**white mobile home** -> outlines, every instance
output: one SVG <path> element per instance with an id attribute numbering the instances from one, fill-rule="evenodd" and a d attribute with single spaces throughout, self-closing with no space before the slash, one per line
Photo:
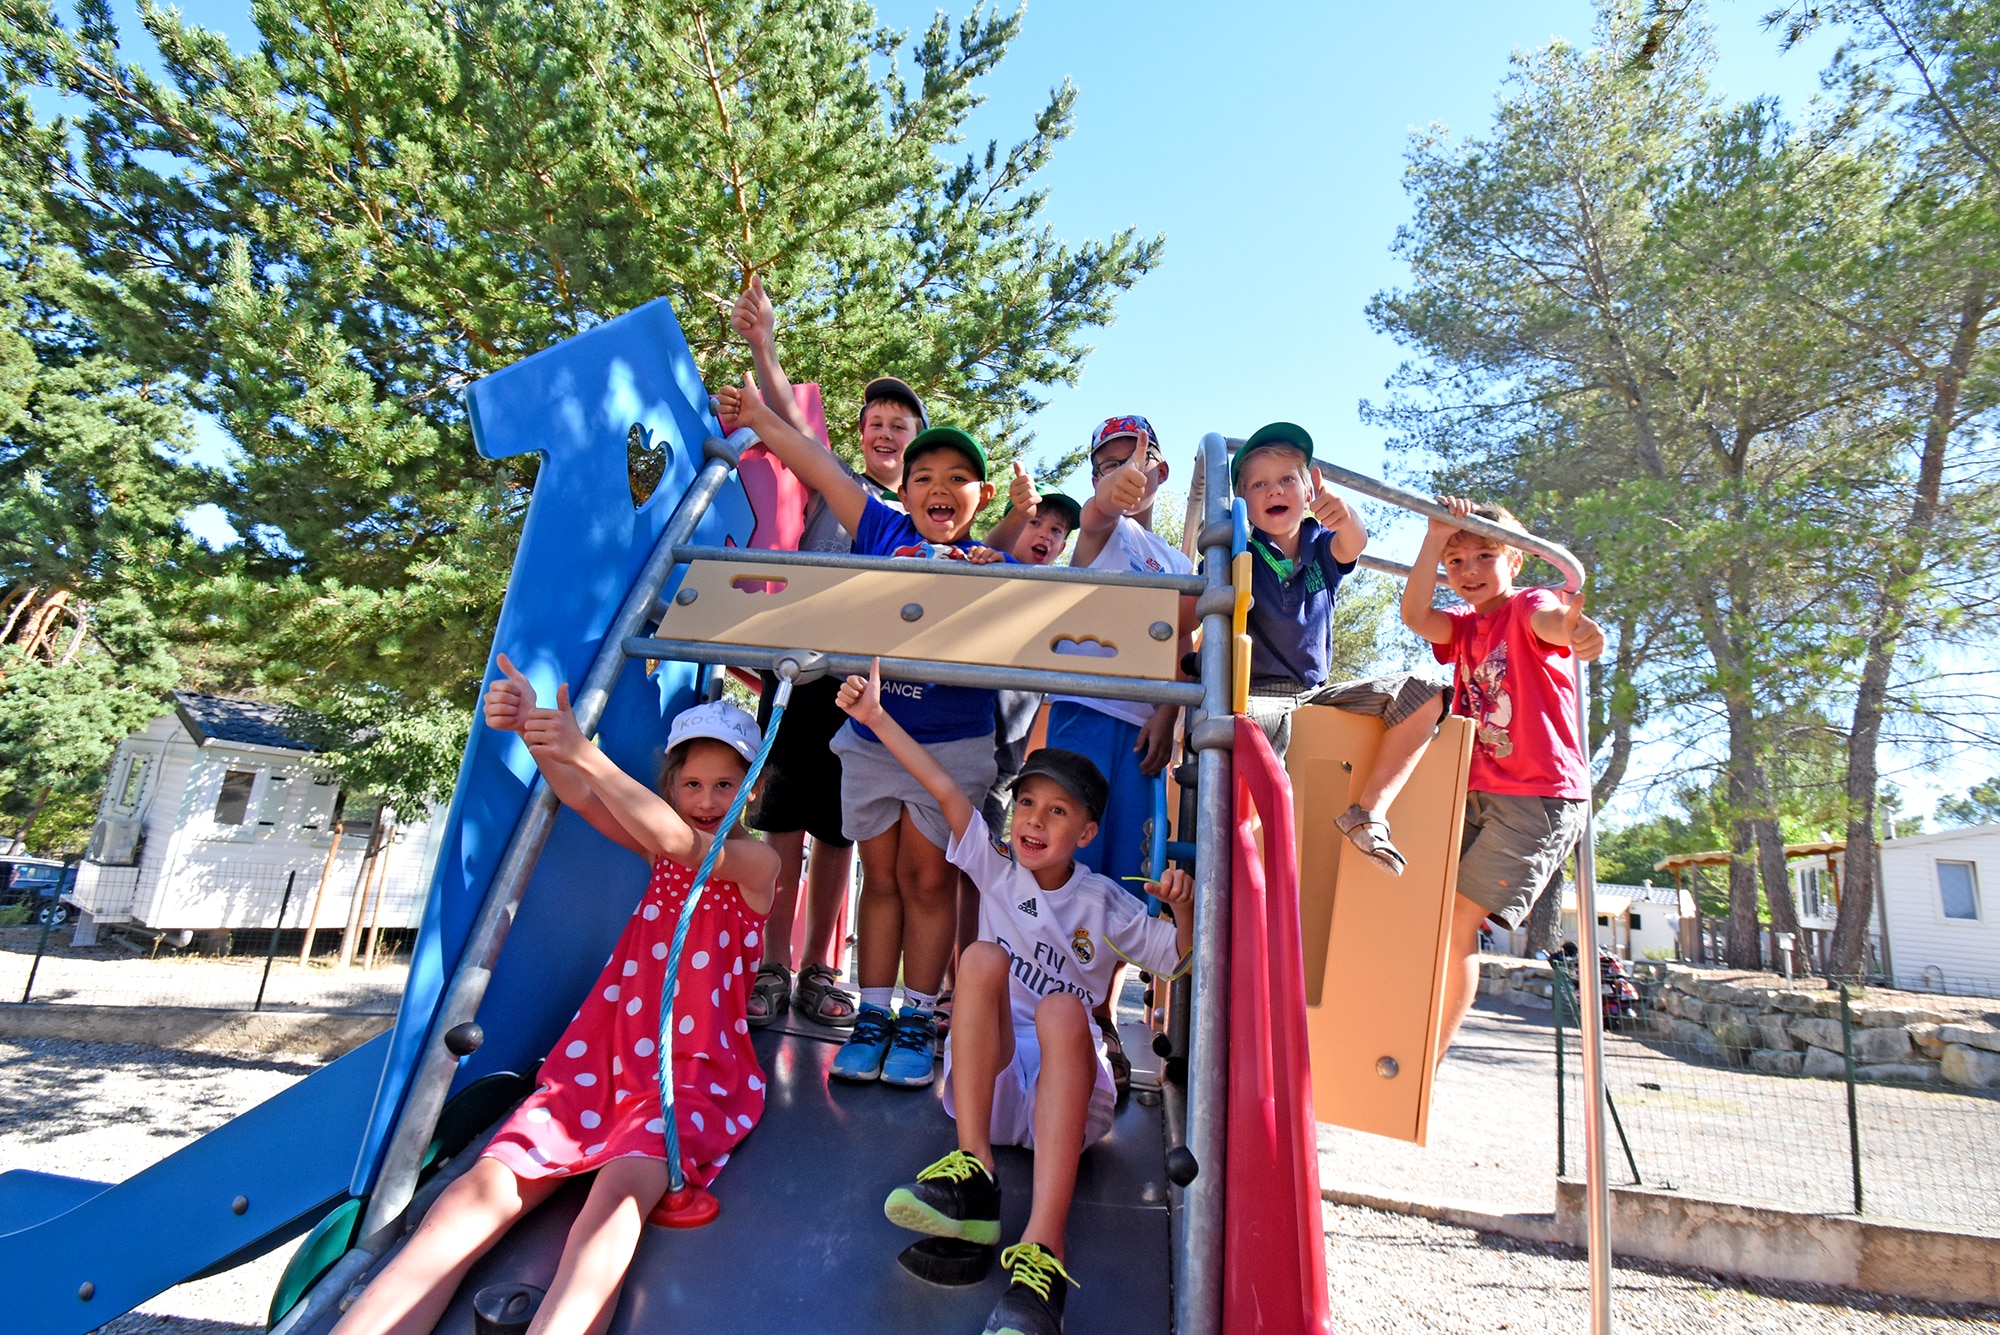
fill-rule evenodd
<path id="1" fill-rule="evenodd" d="M 265 703 L 194 693 L 175 693 L 175 709 L 118 745 L 92 837 L 72 898 L 81 909 L 79 940 L 88 940 L 98 925 L 128 924 L 163 930 L 303 928 L 313 919 L 322 930 L 346 925 L 357 892 L 363 892 L 362 925 L 399 928 L 416 926 L 436 853 L 428 811 L 405 824 L 386 811 L 382 836 L 377 836 L 375 801 L 346 793 L 311 764 L 317 748 L 289 731 L 287 711 Z M 374 868 L 367 866 L 370 846 L 377 847 Z"/>
<path id="2" fill-rule="evenodd" d="M 1932 991 L 1993 995 L 2000 986 L 2000 823 L 1884 841 L 1880 846 L 1883 923 L 1887 940 L 1888 968 L 1898 985 Z"/>

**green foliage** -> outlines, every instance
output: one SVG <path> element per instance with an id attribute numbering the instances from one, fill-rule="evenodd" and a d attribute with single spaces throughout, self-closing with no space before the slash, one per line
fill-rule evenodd
<path id="1" fill-rule="evenodd" d="M 1946 797 L 1939 801 L 1935 810 L 1935 819 L 1942 825 L 1950 827 L 1973 826 L 2000 822 L 2000 774 L 1992 778 L 1973 785 L 1963 795 Z"/>
<path id="2" fill-rule="evenodd" d="M 175 612 L 209 688 L 264 691 L 372 731 L 374 762 L 342 750 L 350 781 L 412 793 L 453 765 L 522 521 L 534 463 L 478 459 L 459 395 L 472 380 L 664 294 L 672 299 L 711 383 L 742 371 L 725 308 L 751 268 L 783 297 L 788 366 L 825 386 L 836 422 L 856 407 L 843 397 L 884 368 L 912 382 L 939 416 L 986 434 L 1004 466 L 1044 385 L 1075 382 L 1089 329 L 1109 322 L 1115 298 L 1157 262 L 1162 242 L 1125 231 L 1104 242 L 1066 243 L 1046 223 L 1036 175 L 1071 129 L 1074 88 L 1058 88 L 1018 144 L 956 149 L 986 75 L 1019 31 L 1020 17 L 977 9 L 955 26 L 941 14 L 916 40 L 878 27 L 867 4 L 792 0 L 565 0 L 412 6 L 397 0 L 256 0 L 260 48 L 249 56 L 148 2 L 139 15 L 161 51 L 162 79 L 125 59 L 105 0 L 82 0 L 72 27 L 51 6 L 26 0 L 0 17 L 0 53 L 18 76 L 71 95 L 84 111 L 27 146 L 70 239 L 105 279 L 90 314 L 164 381 L 191 384 L 241 447 L 228 476 L 205 479 L 243 539 L 213 577 L 174 583 Z"/>

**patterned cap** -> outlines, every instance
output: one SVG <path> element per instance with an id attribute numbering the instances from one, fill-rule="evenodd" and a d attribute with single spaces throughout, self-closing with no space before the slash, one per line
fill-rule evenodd
<path id="1" fill-rule="evenodd" d="M 1156 450 L 1161 446 L 1156 432 L 1147 419 L 1136 415 L 1109 417 L 1093 431 L 1090 441 L 1089 452 L 1092 458 L 1105 443 L 1114 439 L 1129 436 L 1139 437 Z"/>
<path id="2" fill-rule="evenodd" d="M 685 710 L 674 719 L 668 738 L 668 750 L 694 739 L 708 739 L 720 742 L 734 750 L 748 763 L 753 763 L 762 743 L 762 735 L 753 717 L 739 707 L 726 701 L 712 701 Z"/>

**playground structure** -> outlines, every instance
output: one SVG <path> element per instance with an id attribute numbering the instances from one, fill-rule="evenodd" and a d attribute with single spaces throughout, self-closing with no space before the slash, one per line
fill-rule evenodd
<path id="1" fill-rule="evenodd" d="M 1320 708 L 1300 711 L 1286 783 L 1259 730 L 1241 719 L 1244 519 L 1227 495 L 1228 439 L 1211 433 L 1200 443 L 1187 531 L 1204 573 L 1177 577 L 802 554 L 748 547 L 766 518 L 735 473 L 754 437 L 722 434 L 673 313 L 659 300 L 486 378 L 468 393 L 478 446 L 486 456 L 544 455 L 495 639 L 544 694 L 569 681 L 579 722 L 627 772 L 649 776 L 675 714 L 704 697 L 720 666 L 763 668 L 790 680 L 881 665 L 884 678 L 1186 705 L 1193 783 L 1182 783 L 1178 840 L 1157 829 L 1154 847 L 1196 875 L 1196 951 L 1191 975 L 1176 984 L 1157 1077 L 1121 1106 L 1113 1132 L 1084 1156 L 1070 1228 L 1072 1262 L 1087 1279 L 1070 1306 L 1071 1328 L 1237 1332 L 1328 1329 L 1313 1120 L 1423 1140 L 1470 736 L 1450 719 L 1391 814 L 1416 854 L 1403 880 L 1391 881 L 1309 813 L 1343 809 L 1381 726 Z M 280 1335 L 322 1332 L 514 1101 L 592 979 L 644 883 L 646 869 L 559 808 L 516 738 L 473 727 L 395 1029 L 122 1184 L 30 1172 L 0 1174 L 0 1257 L 13 1262 L 21 1329 L 81 1335 L 171 1285 L 235 1265 L 311 1229 L 272 1305 Z M 880 1217 L 881 1194 L 926 1162 L 951 1133 L 935 1096 L 826 1086 L 836 1034 L 789 1019 L 756 1039 L 773 1087 L 769 1115 L 715 1186 L 721 1215 L 698 1231 L 647 1230 L 612 1331 L 676 1322 L 718 1332 L 801 1328 L 837 1294 L 865 1330 L 975 1329 L 997 1281 L 956 1290 L 927 1285 L 890 1264 L 903 1237 Z M 582 1195 L 572 1182 L 476 1266 L 438 1330 L 473 1330 L 472 1294 L 488 1283 L 545 1283 Z M 1593 1330 L 1608 1331 L 1609 1257 L 1600 1098 L 1585 1100 Z M 1199 683 L 1176 680 L 1175 631 L 1181 597 L 1193 597 L 1201 628 Z M 1424 513 L 1442 513 L 1428 502 L 1319 460 L 1330 482 Z M 1584 970 L 1587 1080 L 1598 1089 L 1595 967 Z M 1492 530 L 1552 562 L 1579 589 L 1581 569 L 1559 546 Z M 1026 1156 L 1000 1157 L 1011 1212 L 1026 1203 Z M 637 496 L 627 441 L 660 480 Z M 1587 914 L 1595 891 L 1587 832 L 1579 888 Z"/>

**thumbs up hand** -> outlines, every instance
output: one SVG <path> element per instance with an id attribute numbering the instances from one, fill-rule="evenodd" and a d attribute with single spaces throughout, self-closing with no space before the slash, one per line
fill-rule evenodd
<path id="1" fill-rule="evenodd" d="M 731 328 L 754 349 L 770 349 L 775 343 L 775 325 L 774 308 L 761 283 L 760 277 L 753 270 L 730 313 Z"/>
<path id="2" fill-rule="evenodd" d="M 533 686 L 503 652 L 498 658 L 497 665 L 503 675 L 488 687 L 483 704 L 486 726 L 499 731 L 519 731 L 527 714 L 536 708 L 536 694 Z"/>
<path id="3" fill-rule="evenodd" d="M 1310 471 L 1313 495 L 1309 505 L 1310 511 L 1320 524 L 1329 529 L 1338 531 L 1350 525 L 1353 519 L 1352 512 L 1343 499 L 1326 487 L 1319 469 L 1315 468 Z"/>
<path id="4" fill-rule="evenodd" d="M 1012 465 L 1013 475 L 1009 483 L 1009 500 L 1012 508 L 1025 512 L 1032 510 L 1040 501 L 1041 497 L 1032 479 L 1020 461 L 1016 460 Z"/>
<path id="5" fill-rule="evenodd" d="M 743 386 L 725 385 L 720 387 L 712 398 L 716 413 L 728 430 L 746 426 L 761 430 L 760 422 L 770 414 L 757 389 L 752 374 L 745 372 Z"/>
<path id="6" fill-rule="evenodd" d="M 1096 498 L 1101 508 L 1112 514 L 1123 515 L 1130 513 L 1144 500 L 1151 481 L 1146 465 L 1147 452 L 1142 445 L 1124 465 L 1107 474 L 1098 484 Z"/>
<path id="7" fill-rule="evenodd" d="M 1606 642 L 1601 626 L 1590 618 L 1583 616 L 1585 594 L 1580 590 L 1571 595 L 1564 614 L 1563 629 L 1572 650 L 1581 661 L 1595 661 L 1603 652 Z"/>
<path id="8" fill-rule="evenodd" d="M 522 736 L 538 759 L 549 757 L 561 760 L 574 760 L 589 743 L 582 733 L 572 710 L 568 684 L 564 683 L 558 687 L 554 708 L 533 708 L 526 713 L 519 729 Z"/>

